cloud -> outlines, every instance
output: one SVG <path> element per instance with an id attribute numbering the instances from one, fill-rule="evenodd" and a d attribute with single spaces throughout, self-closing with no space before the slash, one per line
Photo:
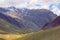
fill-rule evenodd
<path id="1" fill-rule="evenodd" d="M 60 16 L 60 10 L 58 10 L 58 8 L 55 4 L 53 7 L 53 10 L 52 10 L 54 13 L 55 14 L 59 16 Z"/>
<path id="2" fill-rule="evenodd" d="M 0 0 L 0 8 L 1 6 L 3 7 L 6 6 L 4 7 L 13 6 L 22 5 L 24 3 L 28 1 L 29 0 L 4 0 L 1 2 Z"/>
<path id="3" fill-rule="evenodd" d="M 54 3 L 60 2 L 59 0 L 29 0 L 29 1 L 28 0 L 0 0 L 0 6 L 3 6 L 4 7 L 4 6 L 17 6 L 17 7 L 20 7 L 25 5 L 25 7 L 29 8 L 28 7 L 34 8 L 36 6 L 36 3 L 40 3 L 41 5 L 48 5 Z M 26 3 L 28 3 L 26 4 Z M 29 4 L 27 5 L 27 4 Z"/>
<path id="4" fill-rule="evenodd" d="M 23 7 L 30 9 L 38 9 L 36 8 L 41 9 L 42 8 L 52 10 L 55 14 L 60 15 L 59 12 L 60 14 L 60 0 L 0 0 L 0 7 L 5 7 L 14 6 L 18 8 L 25 8 Z"/>

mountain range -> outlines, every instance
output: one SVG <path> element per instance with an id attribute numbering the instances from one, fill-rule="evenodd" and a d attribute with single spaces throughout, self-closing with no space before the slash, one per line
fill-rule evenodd
<path id="1" fill-rule="evenodd" d="M 25 32 L 26 31 L 26 32 L 32 32 L 33 31 L 39 30 L 46 27 L 48 28 L 48 26 L 45 25 L 48 23 L 48 25 L 50 25 L 50 23 L 53 21 L 53 24 L 55 19 L 57 18 L 57 15 L 54 14 L 52 11 L 46 9 L 27 9 L 27 8 L 15 8 L 16 7 L 0 8 L 0 21 L 1 19 L 4 20 L 0 22 L 0 25 L 1 27 L 0 28 L 2 28 L 2 30 L 3 30 L 3 28 L 5 28 L 5 26 L 3 26 L 3 28 L 2 28 L 1 24 L 4 25 L 4 24 L 2 24 L 2 22 L 5 23 L 8 22 L 6 25 L 8 25 L 9 24 L 10 26 L 9 26 L 9 29 L 12 29 L 11 31 L 14 29 L 16 30 L 18 29 L 18 30 L 23 30 Z M 8 28 L 3 31 L 7 30 Z M 11 25 L 13 25 L 11 26 Z M 55 24 L 54 24 L 55 25 Z"/>

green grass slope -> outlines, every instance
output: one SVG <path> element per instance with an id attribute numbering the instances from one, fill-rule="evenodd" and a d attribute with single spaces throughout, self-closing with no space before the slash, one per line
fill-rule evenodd
<path id="1" fill-rule="evenodd" d="M 28 34 L 24 37 L 17 39 L 15 40 L 60 40 L 60 26 L 57 27 L 53 28 L 52 28 L 45 30 L 41 30 L 41 31 Z"/>
<path id="2" fill-rule="evenodd" d="M 21 32 L 19 28 L 16 26 L 12 24 L 11 24 L 8 22 L 0 18 L 0 35 L 2 33 L 6 34 L 4 33 L 17 33 Z"/>

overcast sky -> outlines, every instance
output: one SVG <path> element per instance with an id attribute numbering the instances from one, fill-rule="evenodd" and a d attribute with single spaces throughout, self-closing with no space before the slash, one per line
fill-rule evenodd
<path id="1" fill-rule="evenodd" d="M 50 4 L 55 4 L 60 2 L 59 0 L 0 0 L 0 7 L 3 6 L 3 7 L 12 6 L 21 7 L 25 7 L 36 8 L 36 7 L 41 5 L 46 6 L 47 5 L 48 6 Z"/>
<path id="2" fill-rule="evenodd" d="M 40 8 L 38 9 L 43 8 L 51 10 L 56 14 L 57 12 L 57 15 L 60 15 L 60 9 L 59 8 L 60 6 L 59 2 L 60 4 L 60 0 L 0 0 L 0 7 L 7 7 L 14 6 L 18 8 L 25 8 L 23 7 L 31 9 L 35 9 Z M 58 4 L 59 4 L 59 5 L 58 5 Z"/>

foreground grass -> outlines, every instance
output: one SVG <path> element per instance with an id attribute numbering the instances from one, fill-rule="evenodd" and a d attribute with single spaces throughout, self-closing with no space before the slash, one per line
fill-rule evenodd
<path id="1" fill-rule="evenodd" d="M 57 27 L 45 30 L 41 30 L 41 31 L 28 34 L 24 37 L 16 39 L 17 40 L 60 40 L 60 26 L 58 27 Z"/>
<path id="2" fill-rule="evenodd" d="M 52 29 L 42 30 L 37 32 L 33 32 L 28 34 L 0 34 L 0 39 L 1 40 L 1 38 L 7 40 L 60 40 L 60 25 L 59 27 L 51 28 Z"/>
<path id="3" fill-rule="evenodd" d="M 0 40 L 4 39 L 7 40 L 14 40 L 18 38 L 21 38 L 25 35 L 21 34 L 22 35 L 18 34 L 0 34 Z"/>

